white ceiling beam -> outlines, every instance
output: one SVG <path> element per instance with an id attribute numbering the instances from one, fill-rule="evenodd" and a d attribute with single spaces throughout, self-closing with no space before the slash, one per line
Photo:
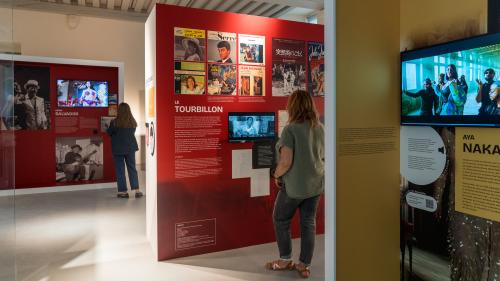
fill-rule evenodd
<path id="1" fill-rule="evenodd" d="M 247 14 L 258 6 L 259 6 L 259 3 L 254 1 L 249 1 L 244 7 L 240 8 L 237 12 L 239 13 L 243 13 Z"/>
<path id="2" fill-rule="evenodd" d="M 273 6 L 272 4 L 262 3 L 255 8 L 249 12 L 249 14 L 254 15 L 259 15 L 263 12 L 267 10 L 269 8 Z"/>
<path id="3" fill-rule="evenodd" d="M 207 0 L 203 6 L 200 8 L 204 9 L 208 9 L 212 10 L 216 7 L 221 3 L 221 0 Z"/>
<path id="4" fill-rule="evenodd" d="M 115 2 L 114 4 L 115 0 L 107 0 L 107 8 L 113 10 L 114 8 Z"/>
<path id="5" fill-rule="evenodd" d="M 157 2 L 157 0 L 152 0 L 149 4 L 148 8 L 147 9 L 147 13 L 148 15 L 155 6 Z"/>
<path id="6" fill-rule="evenodd" d="M 104 9 L 97 9 L 93 7 L 70 5 L 62 5 L 58 3 L 45 2 L 41 2 L 38 0 L 15 0 L 17 1 L 7 3 L 4 1 L 0 1 L 0 7 L 4 7 L 27 10 L 38 11 L 68 15 L 68 14 L 86 16 L 104 18 L 110 19 L 127 20 L 141 22 L 145 23 L 147 16 L 145 13 L 138 13 L 131 11 L 127 11 Z"/>
<path id="7" fill-rule="evenodd" d="M 292 9 L 295 7 L 291 7 L 287 6 L 289 7 L 285 7 L 278 11 L 270 15 L 270 17 L 275 18 L 277 18 L 287 13 Z"/>
<path id="8" fill-rule="evenodd" d="M 302 8 L 306 8 L 316 10 L 320 10 L 324 9 L 324 2 L 322 1 L 316 2 L 318 1 L 308 0 L 255 0 L 256 2 L 272 4 L 277 4 L 285 6 L 297 7 Z M 331 1 L 329 0 L 324 0 L 327 1 Z"/>
<path id="9" fill-rule="evenodd" d="M 277 12 L 286 6 L 275 4 L 271 6 L 271 7 L 264 11 L 260 14 L 258 15 L 261 16 L 268 17 Z"/>
<path id="10" fill-rule="evenodd" d="M 145 0 L 137 0 L 135 4 L 134 10 L 137 12 L 141 12 L 143 10 L 145 2 Z"/>
<path id="11" fill-rule="evenodd" d="M 226 11 L 231 12 L 236 12 L 238 11 L 248 4 L 251 1 L 243 0 L 239 0 L 235 2 L 234 3 L 234 4 L 230 6 L 230 7 L 226 9 Z"/>
<path id="12" fill-rule="evenodd" d="M 215 10 L 222 11 L 227 11 L 228 8 L 234 4 L 237 0 L 222 0 L 221 2 L 216 5 L 213 9 Z"/>
<path id="13" fill-rule="evenodd" d="M 132 1 L 133 0 L 122 0 L 121 10 L 124 11 L 128 11 L 129 8 Z"/>

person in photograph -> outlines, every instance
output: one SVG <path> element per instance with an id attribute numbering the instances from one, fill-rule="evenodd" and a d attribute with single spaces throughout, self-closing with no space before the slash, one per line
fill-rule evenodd
<path id="1" fill-rule="evenodd" d="M 195 79 L 194 77 L 190 75 L 191 76 L 187 76 L 185 80 L 185 84 L 182 94 L 203 94 L 203 87 L 201 87 L 197 84 Z"/>
<path id="2" fill-rule="evenodd" d="M 468 90 L 468 85 L 466 81 L 465 75 L 461 75 L 458 81 L 458 87 L 463 89 L 462 90 L 467 96 Z"/>
<path id="3" fill-rule="evenodd" d="M 251 50 L 250 46 L 246 45 L 243 48 L 243 58 L 244 62 L 255 62 L 255 57 L 251 51 Z"/>
<path id="4" fill-rule="evenodd" d="M 223 77 L 222 84 L 222 94 L 226 94 L 229 95 L 233 93 L 236 87 L 236 75 L 235 71 L 230 68 L 228 68 L 223 72 L 222 77 Z"/>
<path id="5" fill-rule="evenodd" d="M 128 195 L 125 173 L 125 165 L 127 170 L 132 192 L 135 191 L 135 197 L 138 198 L 144 196 L 139 187 L 138 175 L 136 169 L 135 154 L 138 149 L 138 145 L 135 136 L 135 134 L 137 123 L 131 112 L 130 107 L 127 103 L 119 103 L 117 117 L 111 121 L 109 128 L 107 129 L 107 133 L 111 138 L 111 146 L 116 173 L 118 186 L 118 190 L 117 197 L 122 198 L 129 198 L 129 193 Z"/>
<path id="6" fill-rule="evenodd" d="M 432 81 L 427 77 L 424 82 L 424 88 L 416 93 L 412 93 L 406 90 L 402 90 L 404 94 L 410 97 L 416 98 L 420 98 L 421 100 L 420 116 L 430 116 L 439 115 L 440 111 L 439 110 L 439 98 L 432 87 Z"/>
<path id="7" fill-rule="evenodd" d="M 85 84 L 85 88 L 83 91 L 79 100 L 79 103 L 83 106 L 97 106 L 99 103 L 99 99 L 97 93 L 91 86 L 91 82 L 88 80 Z"/>
<path id="8" fill-rule="evenodd" d="M 6 130 L 10 129 L 14 127 L 14 122 L 13 124 L 14 118 L 13 119 L 14 113 L 14 95 L 10 94 L 8 94 L 5 98 L 4 102 L 0 104 L 1 105 L 2 105 L 0 112 L 0 130 Z"/>
<path id="9" fill-rule="evenodd" d="M 444 98 L 443 103 L 441 106 L 441 115 L 463 115 L 463 112 L 466 99 L 466 93 L 464 93 L 462 88 L 458 87 L 458 76 L 455 64 L 448 64 L 446 71 L 446 82 L 441 88 L 437 84 L 435 88 L 436 93 Z"/>
<path id="10" fill-rule="evenodd" d="M 203 57 L 203 54 L 202 49 L 200 46 L 199 40 L 196 38 L 184 38 L 182 41 L 182 45 L 185 51 L 184 58 L 184 60 L 189 61 L 202 61 Z"/>
<path id="11" fill-rule="evenodd" d="M 243 136 L 256 136 L 257 134 L 257 130 L 254 125 L 254 118 L 252 117 L 247 117 L 245 124 L 241 127 L 240 128 L 240 135 Z"/>
<path id="12" fill-rule="evenodd" d="M 25 83 L 24 88 L 26 92 L 26 95 L 20 95 L 20 98 L 17 103 L 21 102 L 25 111 L 23 114 L 25 114 L 26 121 L 25 123 L 27 129 L 47 129 L 48 122 L 45 113 L 45 103 L 43 98 L 37 96 L 38 92 L 40 88 L 37 80 L 29 80 Z"/>
<path id="13" fill-rule="evenodd" d="M 287 111 L 289 115 L 288 125 L 283 129 L 281 137 L 275 146 L 278 156 L 276 169 L 272 173 L 279 191 L 276 198 L 273 213 L 273 221 L 279 253 L 279 259 L 268 262 L 265 267 L 270 270 L 286 270 L 295 269 L 302 278 L 308 278 L 311 273 L 310 268 L 314 250 L 316 231 L 316 214 L 321 194 L 324 189 L 324 129 L 321 123 L 313 101 L 309 93 L 302 90 L 297 90 L 288 98 Z M 295 264 L 292 259 L 291 222 L 296 210 L 300 210 L 300 228 L 301 242 L 299 262 Z"/>
<path id="14" fill-rule="evenodd" d="M 290 86 L 290 72 L 288 68 L 285 68 L 283 76 L 283 90 L 284 94 L 288 93 Z"/>
<path id="15" fill-rule="evenodd" d="M 230 43 L 227 41 L 221 41 L 219 42 L 218 42 L 217 46 L 219 57 L 220 59 L 216 61 L 218 62 L 223 63 L 232 63 L 232 59 L 230 58 L 231 48 Z"/>
<path id="16" fill-rule="evenodd" d="M 316 89 L 315 87 L 314 92 L 316 95 L 320 95 L 324 94 L 324 64 L 320 64 L 316 69 L 317 69 L 316 82 Z"/>
<path id="17" fill-rule="evenodd" d="M 495 92 L 498 87 L 494 80 L 495 72 L 492 68 L 489 68 L 484 71 L 484 78 L 485 82 L 483 83 L 480 79 L 476 79 L 476 83 L 478 84 L 478 88 L 476 98 L 476 102 L 481 104 L 478 114 L 480 116 L 496 115 L 497 107 L 495 101 L 491 100 L 490 93 Z"/>
<path id="18" fill-rule="evenodd" d="M 243 96 L 249 96 L 250 94 L 250 77 L 248 76 L 242 76 L 241 79 L 240 95 Z"/>
<path id="19" fill-rule="evenodd" d="M 82 149 L 80 145 L 75 144 L 71 146 L 71 150 L 65 154 L 64 162 L 62 166 L 66 179 L 66 181 L 77 181 L 85 179 L 85 168 L 83 164 L 83 159 L 81 153 Z"/>
<path id="20" fill-rule="evenodd" d="M 81 154 L 83 159 L 83 163 L 88 166 L 88 180 L 93 180 L 97 170 L 102 166 L 102 158 L 101 147 L 102 141 L 99 139 L 91 139 L 90 144 L 89 144 L 83 148 Z"/>
<path id="21" fill-rule="evenodd" d="M 254 76 L 254 87 L 253 85 L 254 92 L 254 96 L 262 96 L 262 77 L 258 76 Z"/>

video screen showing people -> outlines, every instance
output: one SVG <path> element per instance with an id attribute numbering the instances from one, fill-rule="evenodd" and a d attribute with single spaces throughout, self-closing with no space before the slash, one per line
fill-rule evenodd
<path id="1" fill-rule="evenodd" d="M 229 140 L 243 140 L 266 139 L 275 137 L 275 118 L 274 113 L 255 113 L 251 114 L 247 113 L 229 113 L 228 118 L 229 136 Z"/>
<path id="2" fill-rule="evenodd" d="M 417 116 L 432 123 L 438 123 L 442 120 L 450 120 L 455 125 L 459 125 L 464 120 L 469 124 L 480 123 L 486 120 L 492 120 L 491 117 L 500 115 L 500 75 L 500 43 L 487 46 L 402 61 L 402 98 L 401 110 L 402 122 L 407 117 Z"/>
<path id="3" fill-rule="evenodd" d="M 57 80 L 57 95 L 58 107 L 108 107 L 108 82 L 104 81 L 73 80 Z"/>

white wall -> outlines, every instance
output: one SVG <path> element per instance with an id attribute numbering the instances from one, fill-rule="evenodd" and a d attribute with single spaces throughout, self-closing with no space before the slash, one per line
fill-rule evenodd
<path id="1" fill-rule="evenodd" d="M 0 8 L 0 42 L 11 42 L 20 43 L 21 55 L 85 59 L 124 62 L 125 66 L 125 101 L 130 104 L 133 113 L 139 125 L 138 134 L 144 135 L 144 23 L 78 16 L 68 16 L 59 14 Z M 141 157 L 137 157 L 137 161 L 141 163 Z"/>

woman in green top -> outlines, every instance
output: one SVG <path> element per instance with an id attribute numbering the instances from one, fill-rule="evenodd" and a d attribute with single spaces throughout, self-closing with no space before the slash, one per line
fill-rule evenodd
<path id="1" fill-rule="evenodd" d="M 316 230 L 316 214 L 320 196 L 324 188 L 324 128 L 320 123 L 314 103 L 310 95 L 305 91 L 297 90 L 289 97 L 287 108 L 289 116 L 289 123 L 284 129 L 276 147 L 279 157 L 277 166 L 274 175 L 279 191 L 275 203 L 273 214 L 273 218 L 280 259 L 266 263 L 266 268 L 273 270 L 296 269 L 303 278 L 308 278 L 310 274 L 310 265 L 314 249 Z M 298 264 L 293 264 L 292 255 L 290 225 L 292 219 L 297 209 L 300 209 L 301 251 Z"/>

